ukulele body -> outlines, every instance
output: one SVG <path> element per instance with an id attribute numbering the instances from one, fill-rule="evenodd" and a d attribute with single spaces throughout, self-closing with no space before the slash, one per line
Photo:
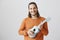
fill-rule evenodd
<path id="1" fill-rule="evenodd" d="M 40 32 L 40 28 L 39 30 L 38 26 L 34 26 L 33 28 L 28 31 L 29 37 L 31 38 L 35 38 L 38 32 Z M 29 35 L 29 32 L 33 32 L 32 36 L 30 33 Z"/>

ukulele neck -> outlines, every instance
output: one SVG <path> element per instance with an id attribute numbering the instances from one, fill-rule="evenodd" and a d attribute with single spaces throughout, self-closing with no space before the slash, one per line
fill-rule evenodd
<path id="1" fill-rule="evenodd" d="M 46 21 L 47 23 L 46 18 L 45 20 L 41 22 L 38 26 L 38 28 L 42 27 L 42 26 Z"/>

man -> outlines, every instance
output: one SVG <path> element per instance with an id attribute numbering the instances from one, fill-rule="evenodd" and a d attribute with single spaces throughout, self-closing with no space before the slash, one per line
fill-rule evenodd
<path id="1" fill-rule="evenodd" d="M 28 35 L 27 31 L 33 27 L 35 25 L 39 25 L 37 24 L 41 23 L 41 20 L 42 22 L 45 18 L 40 16 L 39 11 L 38 13 L 38 8 L 35 2 L 31 2 L 30 4 L 29 2 L 28 9 L 28 17 L 24 19 L 20 27 L 18 32 L 20 35 L 24 35 L 24 40 L 44 40 L 44 35 L 47 35 L 48 33 L 48 29 L 47 22 L 44 23 L 40 29 L 40 31 L 36 36 L 35 38 L 30 38 Z M 32 32 L 29 34 L 34 34 Z"/>

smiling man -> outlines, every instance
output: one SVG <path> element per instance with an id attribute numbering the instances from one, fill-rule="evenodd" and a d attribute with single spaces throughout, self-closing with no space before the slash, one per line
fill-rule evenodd
<path id="1" fill-rule="evenodd" d="M 25 17 L 22 23 L 20 26 L 18 33 L 21 35 L 24 35 L 24 40 L 44 40 L 44 35 L 47 35 L 48 33 L 48 29 L 47 22 L 45 22 L 42 26 L 42 28 L 40 28 L 40 32 L 37 34 L 35 38 L 30 38 L 27 32 L 27 31 L 33 27 L 35 25 L 39 25 L 37 24 L 41 23 L 41 21 L 45 20 L 45 18 L 40 16 L 40 13 L 39 15 L 37 4 L 34 2 L 30 2 L 28 6 L 28 17 L 26 19 Z M 33 34 L 31 31 L 30 34 Z"/>

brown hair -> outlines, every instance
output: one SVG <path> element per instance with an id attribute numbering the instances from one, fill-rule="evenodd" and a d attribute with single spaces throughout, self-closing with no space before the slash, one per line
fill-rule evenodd
<path id="1" fill-rule="evenodd" d="M 33 4 L 37 7 L 35 8 L 38 8 L 36 3 L 34 2 L 30 2 L 28 6 L 29 9 L 29 5 Z M 40 15 L 38 11 L 37 12 L 37 17 L 41 16 Z M 31 15 L 29 11 L 28 17 L 32 18 L 31 17 Z"/>

